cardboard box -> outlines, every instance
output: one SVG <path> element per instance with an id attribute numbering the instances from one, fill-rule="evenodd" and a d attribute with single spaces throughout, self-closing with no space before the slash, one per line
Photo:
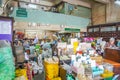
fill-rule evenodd
<path id="1" fill-rule="evenodd" d="M 60 68 L 60 74 L 61 80 L 67 80 L 66 77 L 66 75 L 67 71 L 61 67 Z"/>
<path id="2" fill-rule="evenodd" d="M 23 46 L 15 46 L 14 49 L 15 49 L 15 53 L 16 55 L 23 54 L 24 51 Z"/>
<path id="3" fill-rule="evenodd" d="M 97 56 L 95 57 L 90 57 L 91 59 L 96 61 L 97 64 L 102 64 L 103 63 L 103 59 L 102 56 Z"/>
<path id="4" fill-rule="evenodd" d="M 17 60 L 17 62 L 24 62 L 25 59 L 24 54 L 20 54 L 16 56 Z"/>

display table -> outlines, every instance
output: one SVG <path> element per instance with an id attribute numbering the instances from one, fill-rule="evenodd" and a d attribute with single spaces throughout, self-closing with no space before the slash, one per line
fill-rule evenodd
<path id="1" fill-rule="evenodd" d="M 104 58 L 110 60 L 117 62 L 119 62 L 120 64 L 120 49 L 116 49 L 106 48 L 105 51 Z"/>

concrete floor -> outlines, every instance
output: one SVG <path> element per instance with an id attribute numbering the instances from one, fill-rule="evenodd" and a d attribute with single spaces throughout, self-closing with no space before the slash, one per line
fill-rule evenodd
<path id="1" fill-rule="evenodd" d="M 36 75 L 35 74 L 34 80 L 45 80 L 45 76 L 44 71 L 43 73 Z"/>

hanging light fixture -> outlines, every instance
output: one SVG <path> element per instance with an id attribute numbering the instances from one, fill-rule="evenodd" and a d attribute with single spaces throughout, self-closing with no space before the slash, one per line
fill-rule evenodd
<path id="1" fill-rule="evenodd" d="M 120 5 L 120 0 L 115 0 L 115 4 Z"/>

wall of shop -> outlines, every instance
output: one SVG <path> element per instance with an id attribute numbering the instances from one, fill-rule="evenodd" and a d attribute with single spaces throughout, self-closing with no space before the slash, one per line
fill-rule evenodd
<path id="1" fill-rule="evenodd" d="M 21 32 L 25 33 L 25 37 L 29 38 L 34 39 L 34 38 L 37 34 L 39 39 L 43 39 L 45 35 L 50 39 L 52 39 L 52 35 L 55 34 L 52 32 L 62 30 L 58 25 L 42 25 L 35 23 L 21 22 L 15 22 L 14 25 L 14 30 L 16 30 L 16 32 Z"/>
<path id="2" fill-rule="evenodd" d="M 116 22 L 120 22 L 120 6 L 116 4 L 111 0 L 111 1 L 108 5 L 107 3 L 106 10 L 107 8 L 106 13 L 106 21 L 107 23 Z"/>
<path id="3" fill-rule="evenodd" d="M 21 32 L 25 33 L 25 37 L 30 38 L 34 39 L 32 38 L 34 38 L 36 34 L 40 36 L 38 36 L 40 40 L 41 39 L 44 38 L 45 35 L 48 36 L 49 39 L 51 39 L 53 34 L 55 33 L 53 32 L 59 32 L 60 31 L 65 32 L 64 28 L 75 28 L 71 26 L 66 26 L 54 25 L 46 24 L 48 25 L 44 24 L 35 23 L 21 22 L 15 22 L 14 25 L 13 29 L 17 31 L 15 32 Z M 85 28 L 81 28 L 80 31 L 85 32 L 86 32 L 86 29 Z"/>
<path id="4" fill-rule="evenodd" d="M 45 38 L 45 35 L 48 39 L 52 39 L 52 37 L 54 33 L 55 32 L 41 30 L 25 30 L 25 37 L 30 39 L 34 39 L 36 35 L 37 35 L 39 39 L 41 39 Z"/>
<path id="5" fill-rule="evenodd" d="M 104 4 L 94 2 L 92 5 L 92 25 L 102 24 L 106 23 L 106 5 Z"/>
<path id="6" fill-rule="evenodd" d="M 38 30 L 39 29 L 43 30 L 47 30 L 58 31 L 63 29 L 58 25 L 54 25 L 46 24 L 48 25 L 44 24 L 35 23 L 21 22 L 15 22 L 14 27 L 15 31 L 16 29 L 27 30 L 25 29 L 32 30 Z"/>
<path id="7" fill-rule="evenodd" d="M 108 23 L 116 22 L 120 22 L 120 8 L 119 10 L 120 6 L 115 4 L 114 1 L 115 0 L 111 1 L 113 0 L 109 1 L 109 3 L 105 4 L 94 2 L 92 5 L 92 24 L 94 25 Z"/>
<path id="8" fill-rule="evenodd" d="M 47 24 L 53 24 L 60 25 L 73 26 L 79 28 L 86 28 L 88 25 L 90 20 L 86 18 L 81 17 L 77 17 L 69 15 L 59 14 L 58 13 L 46 12 L 38 10 L 34 10 L 28 9 L 26 10 L 28 14 L 27 17 L 20 17 L 16 16 L 16 12 L 17 8 L 15 8 L 14 11 L 10 16 L 14 17 L 15 21 L 20 22 L 33 22 Z"/>
<path id="9" fill-rule="evenodd" d="M 65 14 L 70 15 L 81 17 L 91 19 L 91 9 L 89 8 L 84 7 L 80 6 L 76 6 L 68 3 L 65 3 Z"/>

